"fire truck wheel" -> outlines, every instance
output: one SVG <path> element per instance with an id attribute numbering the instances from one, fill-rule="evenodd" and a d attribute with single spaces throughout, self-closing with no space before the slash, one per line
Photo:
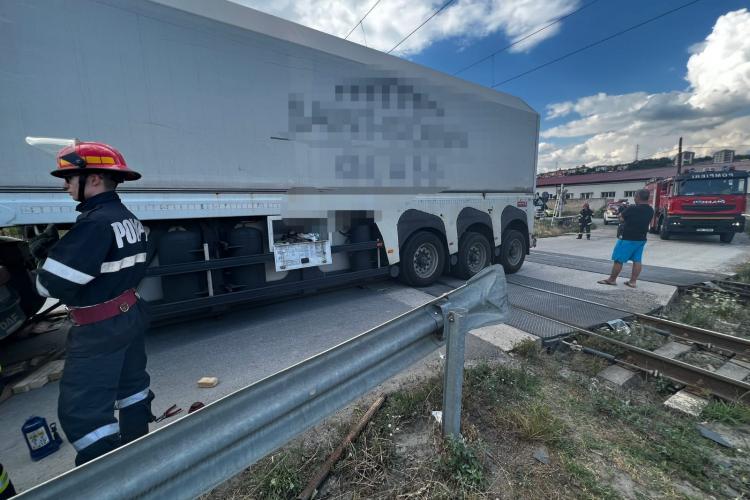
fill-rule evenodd
<path id="1" fill-rule="evenodd" d="M 735 233 L 733 232 L 725 232 L 720 234 L 720 241 L 723 243 L 731 243 L 734 237 Z"/>
<path id="2" fill-rule="evenodd" d="M 660 219 L 659 228 L 659 233 L 660 239 L 665 240 L 669 240 L 671 235 L 667 228 L 667 224 L 663 217 Z"/>

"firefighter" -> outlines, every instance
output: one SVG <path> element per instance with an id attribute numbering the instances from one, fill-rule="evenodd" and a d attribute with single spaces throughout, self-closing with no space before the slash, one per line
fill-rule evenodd
<path id="1" fill-rule="evenodd" d="M 58 412 L 60 424 L 77 452 L 75 463 L 80 465 L 148 433 L 153 395 L 149 388 L 150 379 L 146 369 L 144 338 L 149 322 L 146 306 L 134 290 L 145 274 L 147 251 L 147 235 L 142 224 L 121 202 L 115 190 L 120 182 L 138 180 L 140 174 L 128 168 L 123 156 L 115 149 L 103 143 L 75 141 L 73 145 L 64 147 L 57 153 L 57 168 L 51 174 L 64 180 L 64 188 L 78 204 L 76 210 L 81 212 L 73 226 L 59 241 L 49 236 L 34 248 L 35 255 L 44 259 L 37 273 L 37 291 L 43 296 L 56 298 L 68 306 L 72 323 L 68 338 L 66 363 L 60 385 Z M 114 409 L 119 409 L 119 423 L 114 414 Z"/>
<path id="2" fill-rule="evenodd" d="M 586 233 L 586 239 L 590 241 L 590 235 L 592 220 L 593 212 L 590 208 L 588 203 L 584 203 L 583 207 L 578 216 L 579 230 L 577 237 L 577 239 L 582 239 L 582 235 L 585 230 Z"/>

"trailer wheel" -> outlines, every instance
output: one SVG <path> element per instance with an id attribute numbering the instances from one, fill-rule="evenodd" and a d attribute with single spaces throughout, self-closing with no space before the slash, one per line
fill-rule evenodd
<path id="1" fill-rule="evenodd" d="M 667 228 L 667 224 L 664 218 L 660 218 L 659 227 L 659 233 L 660 239 L 665 240 L 669 240 L 671 236 L 670 232 Z"/>
<path id="2" fill-rule="evenodd" d="M 462 237 L 459 245 L 458 262 L 455 274 L 459 277 L 465 279 L 470 278 L 486 267 L 491 263 L 491 247 L 489 242 L 485 236 L 479 233 L 473 232 L 466 232 Z"/>
<path id="3" fill-rule="evenodd" d="M 504 268 L 506 274 L 512 274 L 518 271 L 523 264 L 527 250 L 527 244 L 524 236 L 519 230 L 508 230 L 503 235 L 501 246 L 501 250 L 499 258 L 501 264 Z"/>
<path id="4" fill-rule="evenodd" d="M 443 243 L 436 234 L 426 231 L 419 231 L 409 238 L 401 253 L 401 277 L 408 284 L 412 286 L 427 286 L 433 284 L 441 275 L 445 267 L 446 255 Z"/>
<path id="5" fill-rule="evenodd" d="M 723 243 L 731 243 L 735 235 L 735 233 L 730 231 L 731 232 L 725 232 L 720 234 L 720 241 Z"/>

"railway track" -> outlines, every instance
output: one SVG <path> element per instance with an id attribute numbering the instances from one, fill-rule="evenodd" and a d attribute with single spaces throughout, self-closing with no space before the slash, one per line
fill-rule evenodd
<path id="1" fill-rule="evenodd" d="M 650 315 L 638 313 L 614 306 L 517 282 L 509 277 L 508 282 L 515 285 L 577 301 L 622 312 L 624 318 L 636 319 L 639 323 L 672 340 L 687 345 L 692 349 L 696 348 L 716 353 L 722 356 L 730 369 L 711 371 L 662 354 L 629 344 L 559 319 L 551 315 L 541 313 L 521 304 L 513 304 L 514 308 L 536 317 L 559 324 L 570 330 L 572 334 L 585 336 L 610 345 L 617 354 L 613 354 L 589 347 L 572 344 L 573 348 L 594 355 L 602 357 L 613 363 L 654 376 L 667 378 L 679 384 L 712 394 L 729 401 L 742 401 L 750 404 L 750 383 L 743 380 L 750 371 L 750 340 L 681 323 Z M 721 373 L 739 374 L 740 379 Z"/>
<path id="2" fill-rule="evenodd" d="M 509 275 L 507 279 L 508 284 L 622 313 L 622 319 L 634 320 L 667 339 L 687 346 L 681 354 L 687 352 L 688 348 L 711 352 L 723 357 L 723 363 L 736 369 L 732 375 L 740 374 L 739 378 L 722 374 L 734 370 L 723 370 L 711 371 L 663 354 L 632 345 L 560 319 L 552 314 L 547 314 L 511 299 L 511 307 L 533 317 L 562 326 L 574 336 L 582 335 L 609 345 L 616 354 L 587 346 L 558 340 L 577 350 L 606 359 L 611 363 L 655 377 L 667 378 L 676 383 L 704 393 L 710 393 L 724 400 L 735 402 L 741 401 L 750 404 L 750 383 L 746 382 L 742 373 L 750 374 L 750 339 L 729 335 L 647 314 L 638 313 L 621 307 L 550 290 L 520 282 Z M 443 277 L 434 290 L 426 290 L 430 294 L 443 293 L 463 282 L 459 280 Z"/>

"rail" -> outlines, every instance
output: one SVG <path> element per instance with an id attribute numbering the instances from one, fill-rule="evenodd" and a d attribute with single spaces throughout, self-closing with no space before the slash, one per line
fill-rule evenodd
<path id="1" fill-rule="evenodd" d="M 405 369 L 435 350 L 448 340 L 443 407 L 443 431 L 447 434 L 457 434 L 460 420 L 460 403 L 463 372 L 463 336 L 471 329 L 503 321 L 507 316 L 509 308 L 504 274 L 501 267 L 496 265 L 482 271 L 463 286 L 324 352 L 240 390 L 123 447 L 25 492 L 18 498 L 35 499 L 85 498 L 125 499 L 130 498 L 193 498 L 215 487 L 394 375 Z"/>
<path id="2" fill-rule="evenodd" d="M 625 313 L 629 316 L 634 317 L 643 324 L 671 336 L 697 343 L 709 348 L 716 347 L 720 349 L 745 358 L 750 358 L 750 339 L 735 336 L 673 321 L 668 319 L 632 311 L 614 305 L 602 303 L 549 290 L 518 282 L 511 279 L 508 283 L 518 286 L 574 300 L 592 305 Z"/>
<path id="3" fill-rule="evenodd" d="M 602 354 L 611 362 L 618 364 L 625 364 L 648 372 L 653 375 L 664 376 L 681 384 L 709 392 L 727 401 L 740 402 L 746 402 L 750 397 L 750 383 L 735 379 L 674 359 L 605 336 L 558 319 L 535 312 L 522 306 L 514 305 L 513 307 L 534 316 L 557 323 L 568 328 L 573 332 L 582 334 L 617 347 L 626 352 L 626 359 L 622 360 L 615 356 L 587 348 L 582 349 L 589 353 L 598 355 Z"/>

